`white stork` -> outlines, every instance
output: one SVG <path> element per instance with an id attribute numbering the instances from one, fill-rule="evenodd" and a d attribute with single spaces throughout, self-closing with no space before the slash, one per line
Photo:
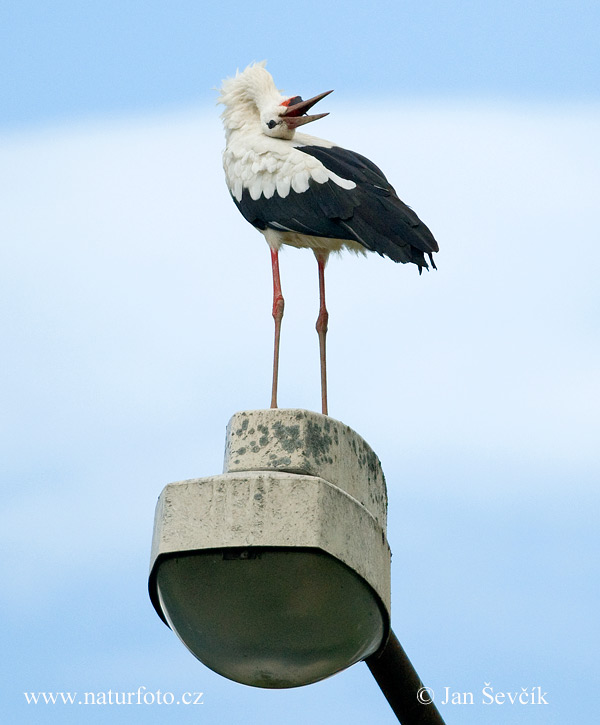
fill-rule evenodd
<path id="1" fill-rule="evenodd" d="M 273 281 L 273 315 L 275 323 L 274 358 L 271 407 L 276 409 L 280 333 L 284 304 L 279 275 L 278 252 L 282 244 L 313 250 L 318 263 L 320 308 L 316 326 L 320 344 L 322 411 L 327 415 L 326 354 L 325 349 L 328 315 L 325 303 L 324 270 L 330 252 L 348 248 L 355 251 L 374 251 L 397 262 L 417 264 L 420 273 L 427 267 L 426 254 L 435 269 L 432 253 L 438 251 L 438 245 L 430 231 L 410 208 L 402 202 L 379 168 L 364 156 L 340 147 L 329 141 L 296 132 L 298 127 L 329 114 L 305 115 L 312 106 L 332 91 L 325 92 L 304 102 L 301 97 L 281 95 L 263 62 L 253 64 L 223 82 L 218 102 L 225 106 L 222 116 L 226 137 L 223 161 L 227 185 L 234 201 L 245 219 L 263 234 L 271 250 Z"/>

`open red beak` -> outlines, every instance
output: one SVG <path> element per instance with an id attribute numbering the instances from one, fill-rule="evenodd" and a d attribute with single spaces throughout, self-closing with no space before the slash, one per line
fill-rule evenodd
<path id="1" fill-rule="evenodd" d="M 330 114 L 326 113 L 311 115 L 303 115 L 313 106 L 319 101 L 334 91 L 330 90 L 305 101 L 300 99 L 299 97 L 293 98 L 289 101 L 286 109 L 280 114 L 289 129 L 294 129 L 300 126 L 322 118 Z"/>

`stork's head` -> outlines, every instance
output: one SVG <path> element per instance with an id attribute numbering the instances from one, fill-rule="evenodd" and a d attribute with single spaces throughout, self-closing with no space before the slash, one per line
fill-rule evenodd
<path id="1" fill-rule="evenodd" d="M 238 71 L 235 77 L 227 79 L 223 82 L 219 102 L 225 106 L 222 116 L 227 134 L 244 127 L 276 138 L 291 139 L 297 127 L 321 118 L 329 114 L 306 115 L 307 111 L 320 100 L 333 91 L 328 91 L 305 101 L 299 96 L 290 97 L 282 94 L 276 87 L 272 77 L 265 67 L 265 62 L 249 65 L 242 73 Z"/>

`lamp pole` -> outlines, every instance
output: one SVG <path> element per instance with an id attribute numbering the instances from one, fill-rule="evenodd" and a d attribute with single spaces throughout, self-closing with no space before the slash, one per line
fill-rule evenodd
<path id="1" fill-rule="evenodd" d="M 365 661 L 401 725 L 444 725 L 444 721 L 429 694 L 393 631 L 391 629 L 387 642 L 383 649 L 367 658 Z"/>

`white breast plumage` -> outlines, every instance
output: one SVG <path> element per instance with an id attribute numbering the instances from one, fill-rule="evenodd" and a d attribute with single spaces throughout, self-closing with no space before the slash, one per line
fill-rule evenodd
<path id="1" fill-rule="evenodd" d="M 259 135 L 250 143 L 246 137 L 241 144 L 231 138 L 223 154 L 223 164 L 228 188 L 237 201 L 241 201 L 243 189 L 247 189 L 252 199 L 256 200 L 263 196 L 268 199 L 276 193 L 282 198 L 287 197 L 291 189 L 298 193 L 305 192 L 309 187 L 310 179 L 319 184 L 332 181 L 342 188 L 348 190 L 356 187 L 355 182 L 341 177 L 326 168 L 318 159 L 304 153 L 288 142 Z"/>

